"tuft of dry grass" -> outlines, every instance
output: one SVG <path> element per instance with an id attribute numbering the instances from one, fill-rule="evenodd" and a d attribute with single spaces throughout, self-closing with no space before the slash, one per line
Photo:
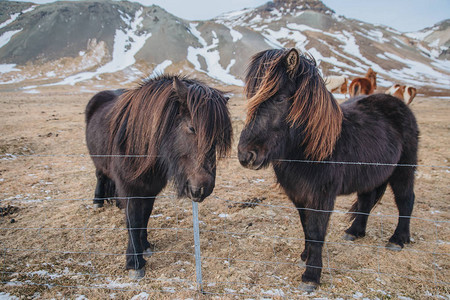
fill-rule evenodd
<path id="1" fill-rule="evenodd" d="M 450 180 L 447 169 L 427 166 L 449 166 L 450 155 L 449 124 L 450 107 L 447 100 L 417 97 L 411 106 L 417 117 L 421 132 L 418 170 L 416 184 L 416 200 L 411 227 L 414 241 L 401 252 L 392 252 L 383 248 L 396 226 L 397 214 L 392 194 L 388 191 L 369 219 L 367 236 L 354 242 L 341 240 L 342 233 L 349 225 L 347 211 L 355 199 L 355 195 L 339 197 L 330 222 L 324 254 L 324 269 L 320 289 L 311 295 L 306 295 L 297 289 L 304 267 L 300 259 L 304 238 L 298 214 L 284 193 L 278 188 L 272 170 L 253 171 L 242 168 L 236 158 L 236 145 L 230 157 L 219 162 L 215 191 L 199 208 L 204 295 L 197 293 L 194 254 L 191 203 L 186 199 L 176 199 L 172 188 L 168 187 L 157 201 L 149 225 L 149 239 L 155 246 L 155 254 L 147 259 L 146 278 L 137 282 L 129 280 L 124 269 L 127 235 L 123 212 L 112 204 L 93 211 L 91 201 L 95 185 L 95 173 L 84 143 L 84 107 L 93 93 L 82 93 L 75 87 L 41 88 L 40 94 L 0 91 L 0 106 L 3 114 L 0 126 L 0 155 L 11 154 L 0 158 L 0 208 L 12 206 L 19 208 L 0 217 L 0 266 L 1 290 L 14 296 L 50 298 L 75 298 L 83 294 L 88 299 L 141 297 L 134 299 L 213 298 L 229 299 L 245 297 L 260 298 L 343 297 L 391 298 L 408 297 L 415 299 L 432 298 L 436 296 L 449 297 L 450 260 L 449 229 Z M 234 94 L 229 103 L 233 119 L 235 145 L 245 120 L 245 102 L 239 90 L 230 90 Z"/>

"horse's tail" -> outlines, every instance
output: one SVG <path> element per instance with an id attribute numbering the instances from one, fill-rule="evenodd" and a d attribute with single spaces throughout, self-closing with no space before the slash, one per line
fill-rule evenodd
<path id="1" fill-rule="evenodd" d="M 374 203 L 370 206 L 373 208 L 377 204 L 384 194 L 386 190 L 388 182 L 385 182 L 375 190 L 376 194 L 374 199 Z M 358 200 L 356 200 L 353 204 L 349 211 L 350 213 L 350 220 L 354 220 L 356 217 L 356 212 L 358 212 Z"/>
<path id="2" fill-rule="evenodd" d="M 98 108 L 104 105 L 104 104 L 113 100 L 124 92 L 124 90 L 120 89 L 118 90 L 109 90 L 100 92 L 96 94 L 91 98 L 86 107 L 85 113 L 85 117 L 86 123 L 88 123 L 92 116 Z"/>
<path id="3" fill-rule="evenodd" d="M 361 87 L 359 82 L 354 83 L 356 84 L 350 86 L 350 90 L 349 92 L 351 97 L 357 96 L 360 92 Z"/>

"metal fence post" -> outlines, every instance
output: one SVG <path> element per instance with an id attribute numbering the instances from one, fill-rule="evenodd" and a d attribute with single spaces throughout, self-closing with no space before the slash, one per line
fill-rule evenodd
<path id="1" fill-rule="evenodd" d="M 201 258 L 200 241 L 199 230 L 198 209 L 198 203 L 193 201 L 192 200 L 193 218 L 193 227 L 194 235 L 195 255 L 196 277 L 197 284 L 197 288 L 202 294 L 203 292 L 202 279 Z"/>

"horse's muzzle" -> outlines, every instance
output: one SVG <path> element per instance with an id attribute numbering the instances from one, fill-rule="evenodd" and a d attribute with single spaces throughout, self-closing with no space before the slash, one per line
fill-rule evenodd
<path id="1" fill-rule="evenodd" d="M 186 196 L 195 202 L 201 202 L 207 197 L 211 194 L 214 188 L 214 181 L 212 182 L 205 182 L 197 183 L 192 181 L 188 181 L 186 184 Z"/>
<path id="2" fill-rule="evenodd" d="M 250 169 L 257 170 L 261 169 L 262 168 L 264 164 L 264 160 L 258 160 L 258 152 L 255 150 L 247 150 L 241 149 L 239 146 L 238 151 L 238 158 L 242 166 Z"/>

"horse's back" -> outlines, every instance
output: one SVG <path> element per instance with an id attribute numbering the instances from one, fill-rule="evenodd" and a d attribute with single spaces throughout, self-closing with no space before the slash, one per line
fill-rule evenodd
<path id="1" fill-rule="evenodd" d="M 384 126 L 390 136 L 398 136 L 401 140 L 402 147 L 404 150 L 409 149 L 416 152 L 418 145 L 418 127 L 416 119 L 410 108 L 402 101 L 393 96 L 385 94 L 374 94 L 366 96 L 357 96 L 341 104 L 344 114 L 351 114 L 356 115 L 362 118 L 375 120 L 379 127 Z"/>
<path id="2" fill-rule="evenodd" d="M 95 112 L 99 109 L 112 102 L 113 101 L 125 91 L 121 89 L 117 89 L 119 90 L 108 90 L 99 92 L 92 97 L 88 103 L 85 110 L 86 123 L 90 123 L 89 122 Z"/>
<path id="3" fill-rule="evenodd" d="M 86 144 L 93 161 L 98 171 L 105 173 L 108 168 L 108 158 L 101 155 L 106 155 L 108 151 L 109 133 L 108 114 L 113 106 L 117 97 L 121 95 L 125 90 L 106 90 L 98 93 L 91 98 L 86 107 L 85 113 L 86 121 Z"/>

